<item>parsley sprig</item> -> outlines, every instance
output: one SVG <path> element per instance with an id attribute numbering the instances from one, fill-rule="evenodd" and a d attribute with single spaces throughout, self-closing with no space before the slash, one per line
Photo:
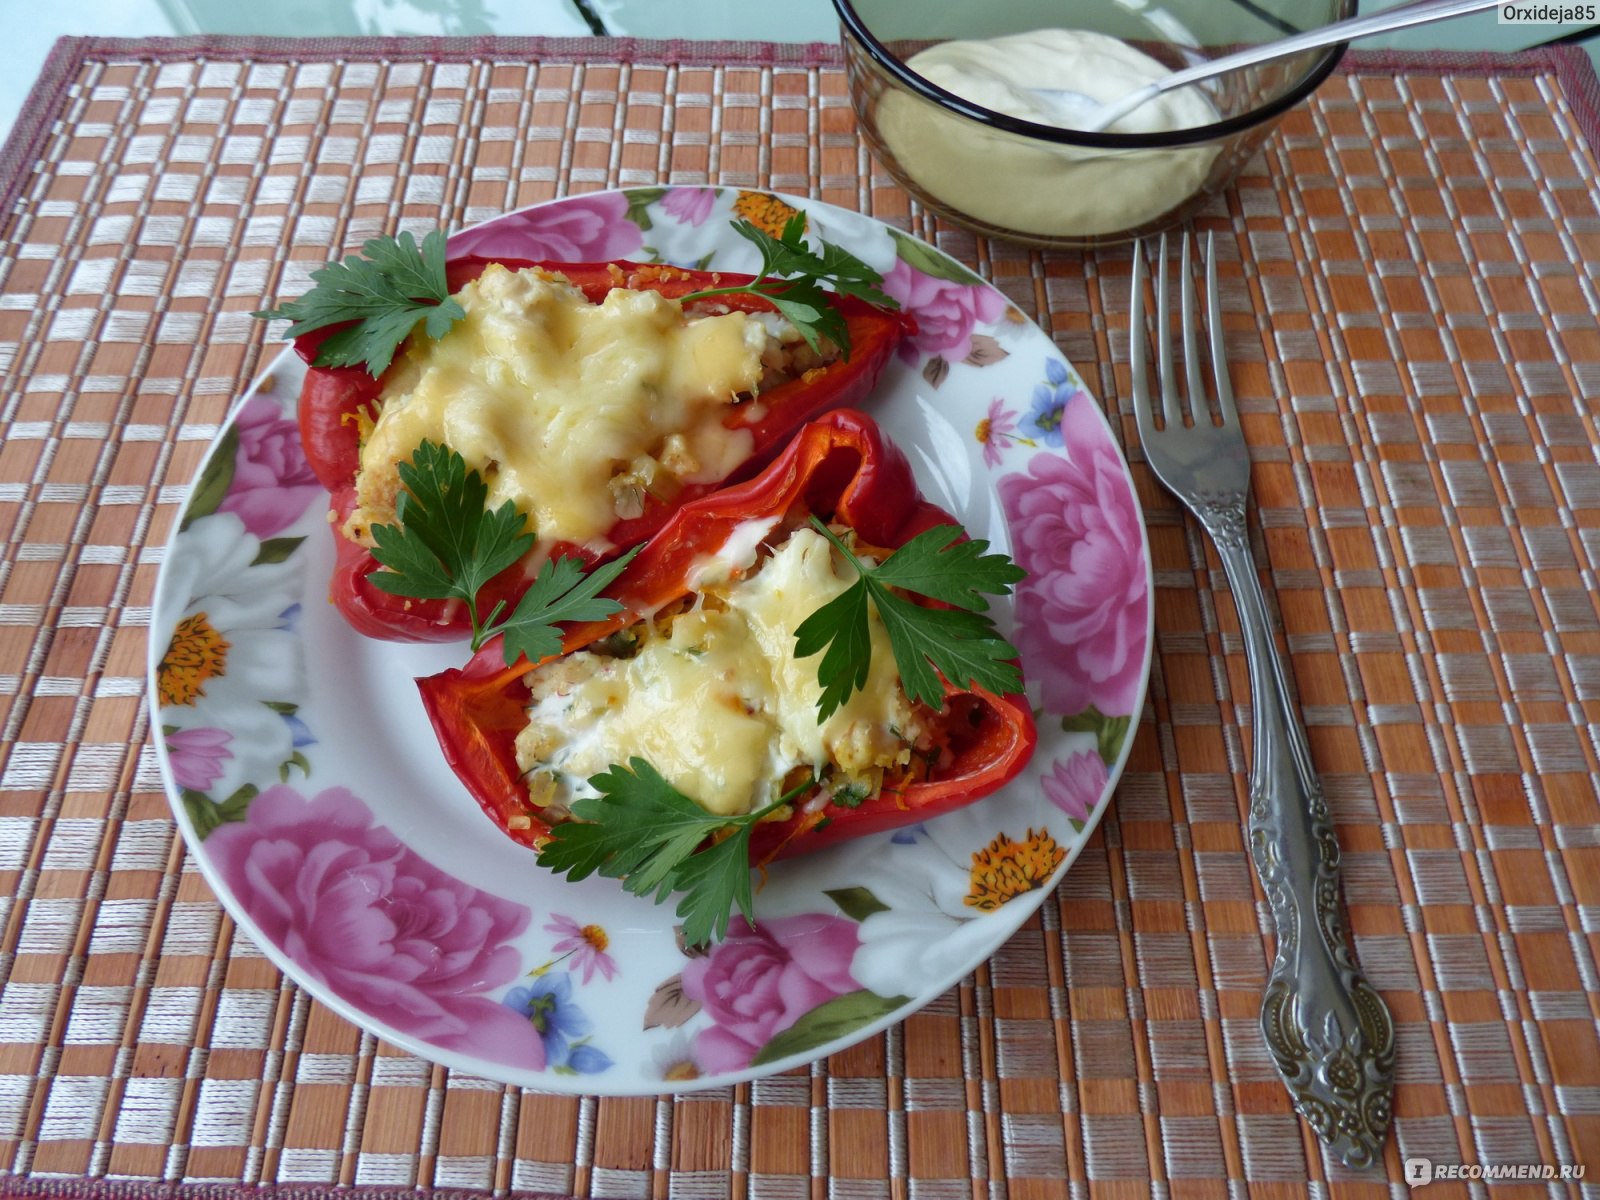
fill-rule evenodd
<path id="1" fill-rule="evenodd" d="M 856 691 L 866 686 L 871 664 L 870 609 L 876 611 L 886 630 L 906 696 L 940 710 L 944 695 L 939 673 L 960 689 L 977 685 L 1000 694 L 1019 691 L 1023 683 L 1015 660 L 1019 652 L 1000 635 L 988 613 L 987 595 L 1004 595 L 1027 574 L 1004 554 L 989 554 L 987 540 L 956 541 L 963 533 L 957 525 L 938 525 L 920 533 L 874 567 L 866 564 L 815 515 L 810 520 L 859 573 L 856 582 L 801 623 L 795 631 L 797 659 L 822 653 L 817 676 L 823 690 L 818 702 L 819 722 L 825 720 Z M 894 587 L 956 607 L 929 609 L 898 594 Z"/>
<path id="2" fill-rule="evenodd" d="M 626 767 L 617 764 L 588 780 L 601 795 L 574 801 L 570 806 L 576 821 L 556 825 L 539 853 L 538 863 L 577 882 L 593 873 L 624 880 L 624 889 L 637 896 L 653 895 L 658 905 L 674 892 L 682 893 L 676 909 L 687 945 L 699 945 L 725 936 L 734 906 L 754 924 L 749 846 L 752 830 L 761 820 L 816 786 L 810 778 L 769 804 L 742 815 L 713 814 L 676 789 L 645 758 L 633 756 Z"/>
<path id="3" fill-rule="evenodd" d="M 851 349 L 847 324 L 841 313 L 828 303 L 828 294 L 821 285 L 828 282 L 837 294 L 855 296 L 882 308 L 898 308 L 898 303 L 881 290 L 882 274 L 842 247 L 822 240 L 820 255 L 804 243 L 805 214 L 797 213 L 787 221 L 778 239 L 746 220 L 732 221 L 733 230 L 756 246 L 763 259 L 758 279 L 751 284 L 705 289 L 680 298 L 682 303 L 723 295 L 752 294 L 768 299 L 795 327 L 812 351 L 818 351 L 822 336 L 834 343 L 847 360 Z"/>
<path id="4" fill-rule="evenodd" d="M 398 465 L 401 487 L 396 506 L 397 524 L 373 523 L 374 557 L 389 570 L 370 573 L 371 584 L 390 594 L 421 599 L 458 599 L 465 603 L 473 625 L 472 650 L 477 651 L 492 637 L 502 632 L 507 665 L 525 655 L 531 663 L 560 651 L 560 622 L 602 620 L 622 608 L 616 601 L 598 596 L 636 554 L 638 548 L 587 573 L 573 558 L 549 559 L 508 616 L 503 599 L 481 620 L 475 599 L 483 586 L 530 551 L 535 540 L 525 517 L 509 499 L 496 510 L 487 508 L 488 487 L 480 476 L 452 449 L 424 439 L 409 461 Z"/>
<path id="5" fill-rule="evenodd" d="M 436 229 L 425 236 L 419 248 L 410 232 L 368 239 L 358 254 L 313 271 L 314 288 L 303 297 L 275 309 L 253 312 L 256 318 L 291 320 L 288 336 L 295 337 L 335 325 L 346 325 L 321 342 L 314 366 L 364 366 L 375 379 L 389 366 L 400 344 L 422 323 L 429 338 L 441 338 L 466 312 L 450 295 L 445 266 L 446 238 Z M 681 298 L 683 302 L 744 292 L 766 297 L 792 323 L 815 352 L 824 336 L 833 342 L 848 360 L 851 347 L 846 319 L 828 303 L 824 282 L 839 294 L 854 295 L 880 307 L 897 308 L 898 303 L 881 291 L 882 275 L 842 247 L 822 240 L 820 254 L 804 243 L 805 215 L 797 214 L 788 221 L 777 239 L 744 219 L 731 223 L 736 232 L 757 246 L 764 260 L 759 279 L 752 284 L 705 289 Z"/>
<path id="6" fill-rule="evenodd" d="M 466 313 L 450 296 L 445 269 L 445 236 L 436 229 L 425 236 L 420 248 L 408 231 L 397 238 L 377 237 L 365 241 L 360 254 L 329 263 L 310 275 L 316 286 L 302 298 L 276 309 L 253 312 L 254 318 L 292 320 L 287 336 L 295 337 L 331 326 L 353 322 L 321 342 L 314 366 L 364 366 L 375 379 L 388 367 L 399 344 L 422 322 L 429 337 L 439 338 Z"/>

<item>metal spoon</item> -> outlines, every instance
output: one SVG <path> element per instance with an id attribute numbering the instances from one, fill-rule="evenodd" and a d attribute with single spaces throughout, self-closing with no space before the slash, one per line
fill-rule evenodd
<path id="1" fill-rule="evenodd" d="M 1063 127 L 1086 132 L 1099 132 L 1159 95 L 1225 73 L 1327 45 L 1354 40 L 1389 31 L 1444 20 L 1496 7 L 1502 0 L 1423 0 L 1414 4 L 1336 22 L 1299 34 L 1255 46 L 1180 70 L 1111 102 L 1103 103 L 1081 93 L 1065 89 L 1023 89 L 1054 106 Z"/>

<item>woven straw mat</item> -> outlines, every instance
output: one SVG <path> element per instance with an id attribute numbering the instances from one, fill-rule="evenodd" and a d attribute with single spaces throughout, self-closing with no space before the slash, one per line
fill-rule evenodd
<path id="1" fill-rule="evenodd" d="M 1128 402 L 1128 250 L 1045 254 L 973 238 L 913 205 L 861 146 L 832 48 L 599 42 L 211 42 L 63 43 L 0 162 L 0 531 L 0 879 L 0 1168 L 35 1183 L 48 1176 L 525 1190 L 591 1196 L 960 1197 L 1297 1195 L 1313 1180 L 1342 1195 L 1402 1195 L 1401 1162 L 1600 1164 L 1600 818 L 1600 689 L 1599 267 L 1594 76 L 1568 54 L 1486 59 L 1351 59 L 1196 223 L 1218 234 L 1234 382 L 1254 457 L 1255 552 L 1288 643 L 1313 752 L 1339 828 L 1356 950 L 1399 1025 L 1395 1132 L 1383 1169 L 1356 1174 L 1326 1162 L 1277 1081 L 1256 1024 L 1271 926 L 1240 832 L 1251 720 L 1235 613 L 1213 555 L 1142 465 Z M 810 194 L 915 232 L 980 270 L 1051 333 L 1101 398 L 1126 444 L 1148 513 L 1156 574 L 1158 657 L 1133 756 L 1112 810 L 1051 903 L 988 964 L 905 1024 L 803 1071 L 685 1098 L 575 1099 L 505 1088 L 400 1054 L 331 1014 L 275 971 L 212 899 L 175 831 L 148 740 L 143 663 L 152 589 L 178 503 L 228 408 L 273 348 L 248 312 L 278 298 L 285 261 L 321 262 L 383 231 L 460 225 L 572 191 L 656 183 L 715 184 Z M 1475 1194 L 1558 1194 L 1556 1184 L 1472 1184 Z"/>

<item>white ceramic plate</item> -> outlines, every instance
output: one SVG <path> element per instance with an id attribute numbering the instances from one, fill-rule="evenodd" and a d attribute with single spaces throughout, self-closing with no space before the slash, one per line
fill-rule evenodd
<path id="1" fill-rule="evenodd" d="M 678 946 L 671 910 L 625 894 L 614 880 L 564 881 L 491 826 L 442 761 L 411 680 L 464 661 L 465 646 L 399 646 L 356 636 L 323 599 L 333 556 L 322 491 L 307 469 L 293 418 L 304 367 L 286 350 L 235 410 L 210 454 L 163 564 L 152 631 L 151 690 L 159 760 L 178 820 L 206 877 L 230 912 L 284 971 L 330 1007 L 390 1042 L 452 1067 L 536 1089 L 637 1095 L 721 1085 L 789 1068 L 850 1045 L 929 1003 L 1003 944 L 1067 870 L 1109 800 L 1142 705 L 1152 645 L 1150 563 L 1142 518 L 1124 462 L 1095 401 L 1049 339 L 995 290 L 933 248 L 858 214 L 795 198 L 701 187 L 585 194 L 509 214 L 451 238 L 451 252 L 571 261 L 652 260 L 753 272 L 756 251 L 729 228 L 733 214 L 778 227 L 796 205 L 808 214 L 808 234 L 839 243 L 875 266 L 920 325 L 866 407 L 912 459 L 922 491 L 1031 572 L 996 618 L 1021 651 L 1041 738 L 1031 766 L 1005 790 L 952 815 L 776 865 L 758 896 L 755 929 L 736 919 L 727 940 L 693 957 Z"/>

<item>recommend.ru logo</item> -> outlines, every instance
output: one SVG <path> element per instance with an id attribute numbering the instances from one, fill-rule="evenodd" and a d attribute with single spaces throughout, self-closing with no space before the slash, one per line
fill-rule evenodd
<path id="1" fill-rule="evenodd" d="M 1586 1175 L 1586 1164 L 1510 1163 L 1485 1164 L 1471 1163 L 1435 1163 L 1428 1157 L 1415 1156 L 1404 1159 L 1404 1181 L 1413 1188 L 1435 1182 L 1450 1181 L 1581 1181 Z"/>

